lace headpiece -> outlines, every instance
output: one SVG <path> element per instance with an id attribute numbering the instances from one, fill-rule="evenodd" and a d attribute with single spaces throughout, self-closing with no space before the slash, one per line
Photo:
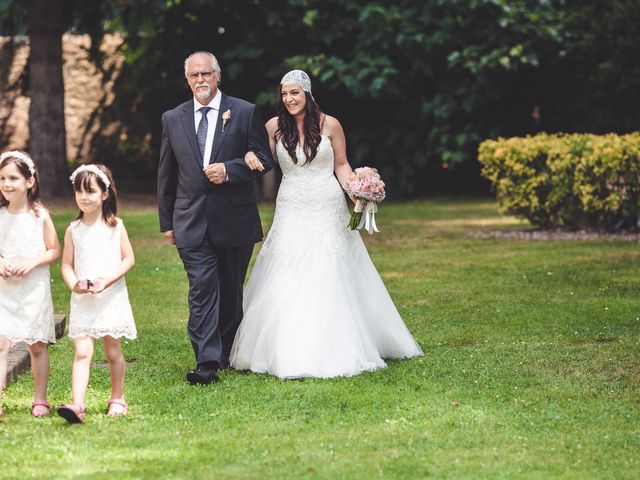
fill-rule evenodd
<path id="1" fill-rule="evenodd" d="M 35 166 L 33 161 L 26 153 L 19 151 L 8 151 L 0 154 L 0 163 L 7 158 L 14 158 L 18 159 L 26 164 L 32 176 L 36 175 L 35 174 Z"/>
<path id="2" fill-rule="evenodd" d="M 307 73 L 301 70 L 292 70 L 285 74 L 282 79 L 280 83 L 281 85 L 287 83 L 293 82 L 297 82 L 301 86 L 304 91 L 309 93 L 313 97 L 311 90 L 311 82 L 310 78 Z"/>
<path id="3" fill-rule="evenodd" d="M 77 175 L 82 172 L 87 172 L 95 174 L 102 182 L 105 186 L 107 190 L 110 186 L 110 182 L 106 174 L 101 170 L 94 164 L 84 164 L 75 169 L 71 176 L 69 177 L 72 183 L 73 183 Z"/>

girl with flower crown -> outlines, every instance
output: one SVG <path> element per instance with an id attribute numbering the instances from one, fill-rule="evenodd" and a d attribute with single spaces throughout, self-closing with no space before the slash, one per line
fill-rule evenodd
<path id="1" fill-rule="evenodd" d="M 12 343 L 24 342 L 28 344 L 35 387 L 32 416 L 39 417 L 49 414 L 52 409 L 47 401 L 47 389 L 49 366 L 48 343 L 55 343 L 55 333 L 50 283 L 49 264 L 60 258 L 60 246 L 54 226 L 48 212 L 39 201 L 39 183 L 34 163 L 26 153 L 18 151 L 7 151 L 0 156 L 0 266 L 0 398 L 4 388 L 7 374 L 9 350 Z M 0 419 L 4 413 L 0 402 Z"/>
<path id="2" fill-rule="evenodd" d="M 62 276 L 71 293 L 69 336 L 74 342 L 75 350 L 72 377 L 72 403 L 60 405 L 57 413 L 71 423 L 83 423 L 85 416 L 85 397 L 88 386 L 95 339 L 102 338 L 105 355 L 108 361 L 111 378 L 111 397 L 107 403 L 107 416 L 127 415 L 128 405 L 124 398 L 124 383 L 126 364 L 121 349 L 120 338 L 136 339 L 137 334 L 124 276 L 134 264 L 134 255 L 123 221 L 117 217 L 117 193 L 110 170 L 102 164 L 81 165 L 71 176 L 76 202 L 80 210 L 77 219 L 70 224 L 65 233 L 62 261 Z"/>

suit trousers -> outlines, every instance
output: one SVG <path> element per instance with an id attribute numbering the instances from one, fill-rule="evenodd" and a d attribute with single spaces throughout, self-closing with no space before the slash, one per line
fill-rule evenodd
<path id="1" fill-rule="evenodd" d="M 201 245 L 195 248 L 179 248 L 178 251 L 189 280 L 189 318 L 187 328 L 194 352 L 197 365 L 214 362 L 219 366 L 228 360 L 237 329 L 242 319 L 243 285 L 253 249 L 253 245 L 237 247 L 215 247 L 206 234 Z"/>

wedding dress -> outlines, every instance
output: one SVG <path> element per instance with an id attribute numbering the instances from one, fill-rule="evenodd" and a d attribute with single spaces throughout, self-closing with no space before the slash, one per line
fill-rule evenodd
<path id="1" fill-rule="evenodd" d="M 276 157 L 284 174 L 278 194 L 273 223 L 259 253 L 244 292 L 244 317 L 236 335 L 231 354 L 231 364 L 235 369 L 269 373 L 281 378 L 349 376 L 385 367 L 384 359 L 415 357 L 423 353 L 403 322 L 369 256 L 359 232 L 346 228 L 350 216 L 344 194 L 334 174 L 334 157 L 330 138 L 323 135 L 315 158 L 308 164 L 301 148 L 297 149 L 298 163 L 294 163 L 281 142 L 276 143 Z"/>

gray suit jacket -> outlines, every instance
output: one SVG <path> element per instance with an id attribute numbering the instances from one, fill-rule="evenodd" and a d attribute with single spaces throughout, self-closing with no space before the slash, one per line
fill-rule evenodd
<path id="1" fill-rule="evenodd" d="M 204 174 L 195 132 L 193 98 L 162 115 L 162 137 L 158 170 L 158 201 L 161 232 L 173 230 L 177 248 L 193 248 L 199 246 L 207 232 L 214 246 L 225 247 L 246 246 L 260 241 L 263 235 L 253 187 L 253 180 L 271 169 L 273 165 L 267 134 L 261 115 L 255 105 L 240 99 L 228 96 L 223 92 L 210 159 L 208 163 L 224 162 L 229 181 L 219 185 L 211 183 Z M 250 150 L 258 156 L 265 168 L 263 172 L 252 171 L 244 164 L 244 154 Z M 222 114 L 228 110 L 232 113 L 223 129 Z"/>

